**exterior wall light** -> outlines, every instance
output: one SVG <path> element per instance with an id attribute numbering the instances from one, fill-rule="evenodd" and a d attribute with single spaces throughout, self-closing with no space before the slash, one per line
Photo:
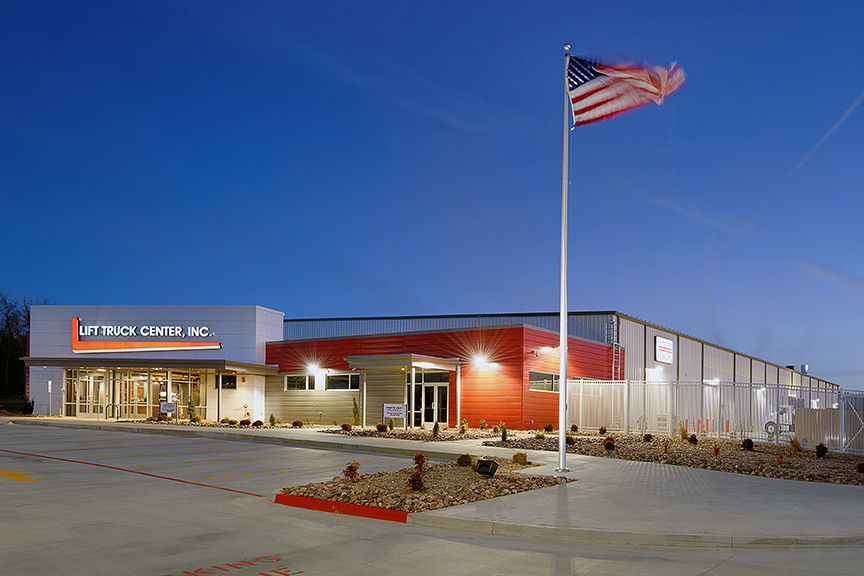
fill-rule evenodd
<path id="1" fill-rule="evenodd" d="M 487 357 L 483 355 L 476 355 L 472 360 L 473 366 L 480 369 L 484 369 L 490 367 L 491 365 Z"/>
<path id="2" fill-rule="evenodd" d="M 314 373 L 320 371 L 320 366 L 316 364 L 312 363 L 311 363 L 307 365 L 307 372 L 312 373 Z"/>

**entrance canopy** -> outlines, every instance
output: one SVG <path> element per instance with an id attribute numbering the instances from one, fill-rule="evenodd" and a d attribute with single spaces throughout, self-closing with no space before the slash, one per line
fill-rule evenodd
<path id="1" fill-rule="evenodd" d="M 432 370 L 454 371 L 458 369 L 459 363 L 459 358 L 445 358 L 419 354 L 408 353 L 408 354 L 353 356 L 345 358 L 351 369 L 361 369 L 365 368 L 384 371 L 398 372 L 403 370 L 412 368 Z"/>

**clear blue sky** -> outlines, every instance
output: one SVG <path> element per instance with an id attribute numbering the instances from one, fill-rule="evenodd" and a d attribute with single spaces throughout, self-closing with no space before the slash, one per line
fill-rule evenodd
<path id="1" fill-rule="evenodd" d="M 562 127 L 563 42 L 585 57 L 635 57 L 663 65 L 677 59 L 689 74 L 688 83 L 661 108 L 647 108 L 571 132 L 570 309 L 614 309 L 783 364 L 809 363 L 816 376 L 864 389 L 864 280 L 861 227 L 864 157 L 864 105 L 852 109 L 864 89 L 861 2 L 314 2 L 4 2 L 0 8 L 0 192 L 2 196 L 0 291 L 59 304 L 261 303 L 297 317 L 557 311 Z"/>

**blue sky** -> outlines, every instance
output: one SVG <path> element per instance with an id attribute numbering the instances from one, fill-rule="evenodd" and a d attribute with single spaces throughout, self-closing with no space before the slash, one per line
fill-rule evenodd
<path id="1" fill-rule="evenodd" d="M 0 8 L 0 192 L 3 196 L 1 291 L 60 304 L 263 304 L 295 317 L 539 311 L 557 310 L 562 126 L 563 42 L 571 42 L 575 55 L 635 58 L 664 65 L 677 59 L 688 73 L 688 83 L 661 108 L 647 108 L 571 132 L 570 309 L 613 309 L 783 364 L 809 363 L 813 374 L 855 388 L 864 388 L 862 243 L 864 124 L 861 29 L 864 6 L 857 2 L 593 2 L 316 2 L 166 2 L 6 2 Z"/>

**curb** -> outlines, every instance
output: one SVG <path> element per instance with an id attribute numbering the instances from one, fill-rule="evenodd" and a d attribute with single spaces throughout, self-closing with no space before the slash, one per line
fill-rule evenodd
<path id="1" fill-rule="evenodd" d="M 741 535 L 726 535 L 647 533 L 596 530 L 579 528 L 559 528 L 543 525 L 519 524 L 473 518 L 440 516 L 431 511 L 410 514 L 406 520 L 408 525 L 476 533 L 485 535 L 524 539 L 564 542 L 572 544 L 592 545 L 672 547 L 692 548 L 767 549 L 842 548 L 855 548 L 864 547 L 864 536 L 834 537 L 797 537 L 777 538 Z"/>
<path id="2" fill-rule="evenodd" d="M 404 511 L 388 509 L 321 499 L 310 497 L 292 495 L 280 493 L 275 496 L 274 503 L 311 510 L 390 521 L 406 523 L 409 513 Z"/>

